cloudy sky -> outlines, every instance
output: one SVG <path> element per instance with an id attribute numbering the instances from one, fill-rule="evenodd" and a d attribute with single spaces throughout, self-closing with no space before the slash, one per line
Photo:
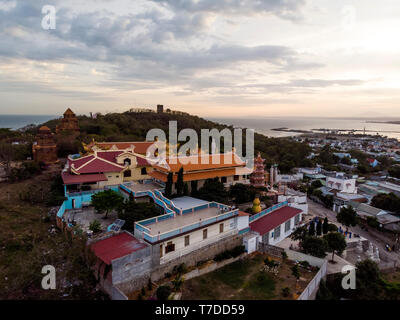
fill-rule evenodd
<path id="1" fill-rule="evenodd" d="M 60 114 L 68 107 L 72 107 L 77 113 L 123 111 L 133 107 L 154 107 L 158 104 L 204 116 L 365 116 L 400 116 L 400 4 L 397 0 L 166 0 L 0 0 L 0 114 Z M 56 30 L 42 29 L 42 7 L 51 4 L 56 8 Z"/>

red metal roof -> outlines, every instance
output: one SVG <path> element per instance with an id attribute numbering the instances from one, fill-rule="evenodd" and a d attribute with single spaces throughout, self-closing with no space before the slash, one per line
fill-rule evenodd
<path id="1" fill-rule="evenodd" d="M 63 171 L 62 176 L 62 177 L 64 184 L 68 185 L 69 184 L 74 184 L 87 183 L 103 181 L 107 181 L 107 179 L 104 174 L 95 174 L 77 175 L 73 175 L 69 173 Z"/>
<path id="2" fill-rule="evenodd" d="M 123 151 L 111 151 L 107 152 L 97 152 L 97 156 L 104 159 L 108 160 L 108 161 L 116 163 L 116 157 L 123 153 Z"/>
<path id="3" fill-rule="evenodd" d="M 92 161 L 86 165 L 82 166 L 78 169 L 77 167 L 74 168 L 77 172 L 81 174 L 90 173 L 95 173 L 114 172 L 118 172 L 122 171 L 123 167 L 124 166 L 121 166 L 115 165 L 104 160 L 100 158 L 97 158 Z"/>
<path id="4" fill-rule="evenodd" d="M 289 206 L 285 206 L 268 214 L 263 217 L 256 220 L 250 223 L 250 229 L 257 232 L 261 235 L 263 235 L 274 229 L 285 222 L 294 217 L 303 211 Z"/>
<path id="5" fill-rule="evenodd" d="M 87 156 L 79 158 L 74 160 L 75 159 L 68 159 L 70 165 L 74 164 L 75 169 L 76 168 L 79 168 L 81 166 L 94 158 L 94 156 L 92 155 L 88 156 Z"/>
<path id="6" fill-rule="evenodd" d="M 131 235 L 125 232 L 106 239 L 98 241 L 91 246 L 91 248 L 94 252 L 96 256 L 108 265 L 110 265 L 113 260 L 123 257 L 132 253 L 138 251 L 147 247 L 147 245 L 141 242 Z"/>

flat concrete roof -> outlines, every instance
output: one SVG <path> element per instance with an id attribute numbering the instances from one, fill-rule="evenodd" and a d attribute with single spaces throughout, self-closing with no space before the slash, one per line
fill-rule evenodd
<path id="1" fill-rule="evenodd" d="M 155 191 L 154 190 L 162 189 L 164 188 L 160 185 L 153 182 L 145 184 L 142 184 L 135 182 L 124 183 L 125 187 L 126 187 L 130 189 L 134 192 Z"/>
<path id="2" fill-rule="evenodd" d="M 172 199 L 171 199 L 176 207 L 180 208 L 180 209 L 184 210 L 196 207 L 199 206 L 206 205 L 210 202 L 199 199 L 194 198 L 187 196 L 183 196 L 185 197 L 180 197 Z"/>
<path id="3" fill-rule="evenodd" d="M 183 215 L 176 215 L 176 217 L 160 221 L 156 223 L 146 226 L 150 231 L 151 235 L 153 236 L 167 232 L 189 225 L 199 222 L 218 215 L 220 211 L 220 209 L 212 207 L 213 208 L 208 208 L 196 211 L 192 213 L 187 213 Z"/>

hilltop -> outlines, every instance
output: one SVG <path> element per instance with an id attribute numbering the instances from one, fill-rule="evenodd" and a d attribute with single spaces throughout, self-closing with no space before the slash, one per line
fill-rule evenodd
<path id="1" fill-rule="evenodd" d="M 226 128 L 233 132 L 234 127 L 207 120 L 200 117 L 183 113 L 179 114 L 171 113 L 137 112 L 132 112 L 129 111 L 121 113 L 109 113 L 104 115 L 98 114 L 96 118 L 81 116 L 78 117 L 81 134 L 77 139 L 79 143 L 76 143 L 72 146 L 64 146 L 67 150 L 60 155 L 65 156 L 68 152 L 81 151 L 81 142 L 89 143 L 93 138 L 97 141 L 141 141 L 146 139 L 146 135 L 149 130 L 155 128 L 161 129 L 168 134 L 169 121 L 177 121 L 178 131 L 187 128 L 193 129 L 199 134 L 202 129 L 215 129 L 222 130 Z M 312 164 L 306 157 L 311 151 L 310 147 L 305 144 L 296 142 L 288 138 L 269 138 L 261 134 L 255 133 L 255 153 L 260 152 L 265 159 L 267 167 L 274 163 L 278 163 L 282 172 L 287 172 L 297 166 L 311 166 Z M 58 119 L 48 121 L 44 124 L 54 131 L 59 121 Z M 31 133 L 38 129 L 36 127 Z M 245 143 L 242 148 L 245 150 Z"/>

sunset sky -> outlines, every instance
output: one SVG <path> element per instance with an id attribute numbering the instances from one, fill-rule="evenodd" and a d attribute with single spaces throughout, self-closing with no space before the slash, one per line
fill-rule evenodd
<path id="1" fill-rule="evenodd" d="M 124 111 L 133 107 L 154 107 L 158 104 L 202 116 L 311 116 L 400 117 L 400 4 L 398 0 L 219 0 L 147 0 L 59 0 L 0 0 L 0 114 L 61 114 L 69 106 L 77 113 Z M 56 9 L 56 30 L 42 29 L 43 5 L 53 5 Z"/>

